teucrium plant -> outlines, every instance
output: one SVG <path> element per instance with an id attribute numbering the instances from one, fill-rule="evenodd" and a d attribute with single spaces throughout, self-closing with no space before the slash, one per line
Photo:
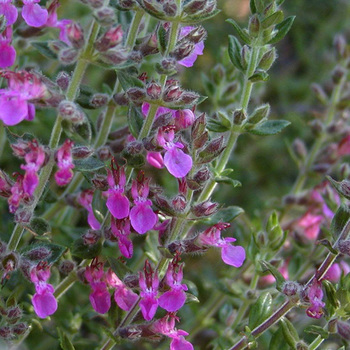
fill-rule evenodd
<path id="1" fill-rule="evenodd" d="M 227 166 L 240 135 L 265 136 L 279 134 L 290 122 L 271 118 L 269 103 L 251 104 L 255 86 L 268 81 L 270 69 L 277 57 L 275 45 L 290 31 L 294 17 L 285 17 L 279 0 L 250 0 L 251 15 L 246 29 L 229 19 L 234 35 L 230 35 L 223 59 L 208 73 L 202 71 L 201 78 L 208 97 L 182 87 L 181 78 L 203 52 L 205 39 L 209 35 L 201 24 L 220 13 L 215 0 L 115 0 L 111 1 L 89 0 L 63 6 L 68 14 L 70 6 L 85 10 L 87 21 L 58 18 L 59 2 L 24 1 L 14 4 L 10 0 L 0 3 L 0 65 L 1 69 L 0 112 L 0 146 L 9 148 L 18 160 L 0 172 L 0 195 L 6 199 L 13 223 L 0 242 L 2 282 L 0 338 L 6 343 L 32 343 L 36 328 L 41 327 L 65 350 L 93 346 L 83 338 L 91 339 L 94 348 L 106 350 L 135 341 L 160 341 L 164 336 L 170 338 L 170 350 L 194 349 L 200 342 L 197 336 L 209 326 L 216 331 L 213 348 L 238 349 L 255 346 L 259 336 L 278 322 L 279 327 L 270 338 L 270 348 L 281 346 L 281 339 L 291 347 L 315 349 L 334 331 L 347 340 L 348 316 L 348 267 L 344 261 L 333 264 L 340 256 L 349 255 L 349 208 L 329 186 L 323 183 L 304 188 L 309 172 L 323 168 L 328 175 L 339 158 L 350 153 L 349 136 L 344 137 L 337 122 L 344 122 L 348 101 L 346 87 L 349 52 L 343 37 L 337 37 L 336 44 L 339 63 L 334 72 L 331 97 L 317 84 L 314 89 L 320 101 L 326 105 L 326 117 L 312 123 L 318 137 L 309 152 L 301 140 L 296 140 L 290 150 L 300 169 L 293 189 L 278 208 L 269 214 L 265 224 L 263 216 L 252 223 L 242 208 L 214 201 L 216 187 L 224 183 L 231 190 L 241 185 Z M 193 276 L 189 254 L 199 253 L 204 265 L 208 254 L 221 254 L 220 266 L 228 268 L 225 277 L 213 283 L 198 269 L 199 282 Z M 327 317 L 327 328 L 311 324 L 306 331 L 317 336 L 308 348 L 290 319 L 283 317 L 296 306 L 304 307 L 311 318 Z M 305 249 L 315 254 L 302 264 L 295 262 L 294 279 L 289 278 L 290 252 L 301 255 Z M 328 178 L 342 198 L 349 199 L 349 183 Z M 214 291 L 204 303 L 196 284 Z M 308 280 L 296 282 L 309 270 Z M 220 321 L 216 327 L 211 320 L 217 314 Z M 36 51 L 34 56 L 27 50 L 26 44 Z M 322 226 L 324 234 L 315 244 Z M 265 288 L 276 280 L 276 288 Z M 24 20 L 18 18 L 19 5 Z M 301 214 L 298 205 L 306 207 Z"/>

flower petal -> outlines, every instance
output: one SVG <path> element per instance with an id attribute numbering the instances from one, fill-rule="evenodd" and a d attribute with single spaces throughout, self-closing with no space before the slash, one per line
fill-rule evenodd
<path id="1" fill-rule="evenodd" d="M 157 216 L 153 211 L 149 205 L 142 203 L 137 205 L 130 210 L 130 220 L 131 224 L 135 231 L 139 233 L 139 234 L 143 234 L 152 229 L 156 223 L 157 221 Z"/>
<path id="2" fill-rule="evenodd" d="M 159 299 L 159 306 L 169 312 L 174 312 L 178 310 L 185 304 L 186 298 L 186 293 L 182 290 L 170 290 L 162 295 Z"/>
<path id="3" fill-rule="evenodd" d="M 245 259 L 245 251 L 243 247 L 239 246 L 234 246 L 230 244 L 229 244 L 222 246 L 222 250 L 221 252 L 222 260 L 227 264 L 236 267 L 241 267 Z"/>
<path id="4" fill-rule="evenodd" d="M 44 291 L 44 293 L 40 294 L 37 293 L 33 296 L 32 301 L 35 313 L 41 318 L 45 318 L 48 316 L 54 314 L 57 309 L 57 302 L 53 294 L 47 291 Z"/>
<path id="5" fill-rule="evenodd" d="M 173 148 L 166 152 L 164 158 L 164 164 L 171 175 L 172 175 L 177 178 L 181 178 L 187 175 L 191 169 L 192 167 L 192 158 L 177 147 L 173 147 Z"/>
<path id="6" fill-rule="evenodd" d="M 1 105 L 0 114 L 0 118 L 4 123 L 6 125 L 10 126 L 15 125 L 19 123 L 26 118 L 28 111 L 28 107 L 27 102 L 19 97 L 15 97 L 9 98 L 5 96 L 0 97 L 0 107 Z"/>
<path id="7" fill-rule="evenodd" d="M 25 4 L 23 7 L 22 12 L 22 16 L 27 24 L 32 27 L 40 27 L 44 25 L 47 21 L 48 17 L 48 11 L 40 6 L 40 5 L 31 3 L 33 4 Z"/>
<path id="8" fill-rule="evenodd" d="M 114 217 L 118 219 L 122 219 L 127 217 L 129 215 L 130 205 L 128 198 L 120 193 L 116 191 L 113 191 L 113 192 L 109 194 L 106 204 L 109 210 L 113 216 Z"/>

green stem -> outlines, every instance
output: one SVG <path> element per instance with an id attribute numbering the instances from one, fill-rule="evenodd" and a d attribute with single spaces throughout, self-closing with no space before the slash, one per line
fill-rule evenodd
<path id="1" fill-rule="evenodd" d="M 6 139 L 6 134 L 5 127 L 3 123 L 0 123 L 0 159 L 4 150 Z"/>
<path id="2" fill-rule="evenodd" d="M 140 10 L 137 10 L 133 18 L 132 22 L 130 26 L 130 31 L 128 32 L 128 36 L 126 42 L 126 47 L 130 49 L 132 49 L 134 45 L 136 40 L 139 27 L 144 14 L 144 12 Z"/>
<path id="3" fill-rule="evenodd" d="M 314 350 L 316 349 L 323 343 L 324 339 L 325 338 L 323 338 L 319 335 L 318 335 L 313 342 L 309 345 L 308 350 Z"/>

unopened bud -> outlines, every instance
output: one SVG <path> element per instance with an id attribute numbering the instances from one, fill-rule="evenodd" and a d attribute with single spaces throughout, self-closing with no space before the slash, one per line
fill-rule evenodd
<path id="1" fill-rule="evenodd" d="M 218 203 L 214 203 L 208 200 L 206 201 L 201 203 L 193 207 L 192 210 L 193 214 L 197 217 L 209 216 L 213 214 L 217 211 L 219 205 Z"/>
<path id="2" fill-rule="evenodd" d="M 203 112 L 194 122 L 192 126 L 191 133 L 192 138 L 195 139 L 199 137 L 205 132 L 206 126 L 206 120 L 205 115 Z"/>
<path id="3" fill-rule="evenodd" d="M 162 88 L 161 85 L 157 84 L 156 82 L 152 81 L 152 82 L 148 84 L 146 88 L 146 92 L 149 98 L 151 99 L 155 99 L 155 100 L 160 98 Z"/>
<path id="4" fill-rule="evenodd" d="M 12 193 L 11 190 L 13 184 L 7 174 L 0 170 L 0 196 L 7 198 L 10 197 Z M 1 254 L 1 249 L 0 252 Z"/>
<path id="5" fill-rule="evenodd" d="M 324 125 L 323 127 L 323 123 L 319 120 L 313 120 L 310 124 L 311 129 L 314 135 L 316 136 L 320 135 L 323 131 Z"/>
<path id="6" fill-rule="evenodd" d="M 101 232 L 96 230 L 89 230 L 82 236 L 84 244 L 84 245 L 88 245 L 91 246 L 96 244 L 100 238 L 101 236 Z"/>
<path id="7" fill-rule="evenodd" d="M 340 240 L 338 243 L 338 249 L 341 254 L 348 255 L 350 256 L 350 240 Z"/>
<path id="8" fill-rule="evenodd" d="M 180 101 L 184 103 L 186 105 L 192 105 L 196 103 L 200 96 L 200 95 L 192 91 L 183 91 Z"/>
<path id="9" fill-rule="evenodd" d="M 163 101 L 167 102 L 171 102 L 179 100 L 183 92 L 179 85 L 173 85 L 166 88 L 166 89 L 163 94 Z"/>
<path id="10" fill-rule="evenodd" d="M 256 108 L 249 118 L 248 121 L 249 123 L 256 124 L 263 120 L 267 118 L 270 112 L 270 106 L 269 104 L 265 104 Z"/>
<path id="11" fill-rule="evenodd" d="M 77 23 L 73 21 L 71 21 L 66 27 L 67 35 L 68 39 L 72 45 L 75 49 L 81 49 L 84 45 L 85 40 L 84 39 L 84 35 L 82 27 Z"/>
<path id="12" fill-rule="evenodd" d="M 176 211 L 180 213 L 184 211 L 187 205 L 187 203 L 186 198 L 182 195 L 176 195 L 172 201 L 172 204 L 175 210 Z"/>
<path id="13" fill-rule="evenodd" d="M 73 158 L 78 159 L 82 159 L 90 157 L 93 154 L 94 150 L 86 146 L 79 146 L 73 148 L 72 153 Z"/>
<path id="14" fill-rule="evenodd" d="M 22 224 L 26 224 L 30 222 L 33 214 L 32 210 L 25 208 L 21 208 L 16 211 L 14 219 L 16 223 Z"/>
<path id="15" fill-rule="evenodd" d="M 51 254 L 51 250 L 44 246 L 40 246 L 42 247 L 37 247 L 29 251 L 25 254 L 30 260 L 44 260 L 50 256 Z"/>
<path id="16" fill-rule="evenodd" d="M 106 190 L 108 187 L 108 182 L 106 176 L 99 174 L 95 174 L 91 181 L 96 189 L 102 190 Z"/>
<path id="17" fill-rule="evenodd" d="M 103 146 L 99 148 L 96 153 L 100 160 L 104 162 L 112 158 L 112 156 L 113 156 L 109 146 Z"/>
<path id="18" fill-rule="evenodd" d="M 100 108 L 104 106 L 108 103 L 109 97 L 107 94 L 99 93 L 93 95 L 91 101 L 90 100 L 90 105 L 95 108 Z"/>
<path id="19" fill-rule="evenodd" d="M 254 37 L 257 37 L 259 33 L 260 29 L 260 21 L 257 14 L 255 14 L 250 18 L 249 23 L 248 30 L 249 28 L 249 34 Z"/>
<path id="20" fill-rule="evenodd" d="M 79 51 L 74 48 L 67 48 L 59 51 L 59 61 L 64 64 L 66 65 L 70 65 L 76 62 L 78 58 L 79 54 Z"/>
<path id="21" fill-rule="evenodd" d="M 156 68 L 157 73 L 162 74 L 170 75 L 175 73 L 176 71 L 176 60 L 172 59 L 163 59 L 160 64 L 156 64 L 155 68 Z"/>
<path id="22" fill-rule="evenodd" d="M 2 266 L 5 271 L 6 274 L 11 272 L 17 269 L 19 260 L 17 253 L 13 252 L 8 253 L 10 254 L 5 255 L 2 259 Z"/>
<path id="23" fill-rule="evenodd" d="M 348 341 L 350 341 L 350 325 L 349 323 L 338 320 L 337 325 L 337 330 L 339 335 L 343 338 Z"/>
<path id="24" fill-rule="evenodd" d="M 305 159 L 305 158 L 307 155 L 307 151 L 306 147 L 304 143 L 301 139 L 295 139 L 292 145 L 293 150 L 297 156 L 298 155 L 301 159 Z"/>
<path id="25" fill-rule="evenodd" d="M 94 9 L 102 7 L 104 4 L 104 0 L 88 0 L 88 2 L 92 8 L 96 8 Z"/>
<path id="26" fill-rule="evenodd" d="M 346 71 L 343 67 L 339 66 L 336 66 L 332 73 L 332 77 L 334 84 L 339 84 L 342 79 L 346 73 Z"/>
<path id="27" fill-rule="evenodd" d="M 114 49 L 110 49 L 106 51 L 101 53 L 99 57 L 100 57 L 102 61 L 109 64 L 118 65 L 125 62 L 128 58 L 128 53 L 126 50 L 118 49 L 120 50 Z"/>
<path id="28" fill-rule="evenodd" d="M 67 275 L 74 270 L 76 265 L 75 262 L 74 262 L 70 260 L 65 260 L 61 262 L 59 266 L 59 270 L 63 275 Z"/>
<path id="29" fill-rule="evenodd" d="M 144 89 L 136 87 L 132 88 L 131 88 L 126 91 L 127 95 L 132 102 L 141 103 L 145 99 L 146 95 L 146 93 Z"/>
<path id="30" fill-rule="evenodd" d="M 247 118 L 245 111 L 243 109 L 239 109 L 239 110 L 234 111 L 233 116 L 233 123 L 236 125 L 241 125 Z"/>
<path id="31" fill-rule="evenodd" d="M 70 101 L 66 100 L 65 100 L 60 103 L 58 107 L 58 111 L 62 118 L 67 120 L 70 121 L 75 124 L 79 124 L 83 122 L 85 120 L 85 116 L 83 112 L 78 108 L 76 104 Z"/>
<path id="32" fill-rule="evenodd" d="M 207 146 L 201 153 L 206 154 L 216 154 L 221 153 L 224 143 L 224 137 L 222 136 L 217 138 L 216 138 L 211 141 L 210 142 Z"/>
<path id="33" fill-rule="evenodd" d="M 139 154 L 143 149 L 143 143 L 140 141 L 133 141 L 128 143 L 125 149 L 126 152 L 131 155 Z"/>
<path id="34" fill-rule="evenodd" d="M 173 213 L 173 209 L 171 205 L 170 205 L 168 201 L 165 197 L 160 195 L 156 195 L 154 198 L 155 202 L 155 205 L 165 213 L 171 214 Z"/>
<path id="35" fill-rule="evenodd" d="M 309 348 L 309 347 L 305 342 L 301 341 L 297 342 L 295 345 L 295 349 L 298 350 L 308 350 Z"/>
<path id="36" fill-rule="evenodd" d="M 345 58 L 346 56 L 346 50 L 347 44 L 345 39 L 343 35 L 340 34 L 335 36 L 334 41 L 333 43 L 338 57 L 341 58 Z"/>
<path id="37" fill-rule="evenodd" d="M 205 8 L 207 4 L 207 0 L 195 0 L 188 2 L 183 8 L 184 12 L 185 12 L 192 15 L 200 12 Z"/>
<path id="38" fill-rule="evenodd" d="M 2 326 L 4 327 L 0 327 L 0 337 L 4 339 L 8 339 L 12 338 L 13 335 L 12 334 L 11 328 L 8 326 Z"/>
<path id="39" fill-rule="evenodd" d="M 131 10 L 134 5 L 135 5 L 135 1 L 133 0 L 119 0 L 118 3 L 119 6 L 123 9 L 127 10 Z"/>
<path id="40" fill-rule="evenodd" d="M 30 150 L 30 142 L 26 140 L 20 139 L 18 139 L 16 143 L 13 143 L 10 145 L 13 151 L 13 153 L 16 157 L 20 158 L 24 158 L 26 155 Z"/>
<path id="41" fill-rule="evenodd" d="M 328 101 L 328 97 L 324 90 L 323 89 L 319 84 L 313 83 L 311 86 L 311 88 L 314 93 L 316 97 L 322 104 L 326 105 Z"/>
<path id="42" fill-rule="evenodd" d="M 64 91 L 66 91 L 69 85 L 70 81 L 70 75 L 63 71 L 60 71 L 56 79 L 56 82 L 59 87 Z"/>
<path id="43" fill-rule="evenodd" d="M 166 15 L 172 17 L 176 15 L 177 13 L 177 8 L 176 3 L 171 1 L 168 1 L 163 4 L 163 10 Z"/>
<path id="44" fill-rule="evenodd" d="M 266 52 L 262 57 L 258 65 L 258 68 L 266 71 L 269 70 L 276 59 L 276 50 L 277 49 L 273 48 L 272 49 Z"/>
<path id="45" fill-rule="evenodd" d="M 107 51 L 107 50 L 116 46 L 122 42 L 123 36 L 123 31 L 121 25 L 116 26 L 118 27 L 113 27 L 107 30 L 105 34 L 100 38 L 98 40 L 95 44 L 96 49 L 101 52 L 103 51 Z"/>
<path id="46" fill-rule="evenodd" d="M 96 10 L 95 9 L 94 16 L 96 20 L 97 20 L 99 24 L 103 26 L 107 26 L 112 24 L 115 23 L 115 12 L 113 8 L 109 7 L 103 7 Z"/>
<path id="47" fill-rule="evenodd" d="M 192 125 L 194 123 L 195 117 L 194 113 L 189 109 L 186 109 L 182 110 L 177 110 L 175 114 L 175 125 L 179 131 L 180 130 L 185 129 Z"/>
<path id="48" fill-rule="evenodd" d="M 186 42 L 181 45 L 175 48 L 170 54 L 170 56 L 175 58 L 178 62 L 179 61 L 185 58 L 190 55 L 193 51 L 195 47 L 195 45 L 191 43 L 187 42 Z"/>
<path id="49" fill-rule="evenodd" d="M 169 244 L 167 247 L 172 254 L 181 253 L 179 254 L 194 253 L 207 250 L 205 249 L 207 248 L 200 247 L 194 243 L 196 239 L 197 238 L 193 238 L 193 239 L 184 240 L 180 241 L 175 241 Z"/>
<path id="50" fill-rule="evenodd" d="M 20 323 L 15 324 L 12 328 L 13 333 L 17 335 L 21 335 L 25 333 L 28 329 L 29 328 L 27 324 L 22 322 Z"/>
<path id="51" fill-rule="evenodd" d="M 16 323 L 22 316 L 22 310 L 17 306 L 13 307 L 12 307 L 7 310 L 7 316 L 9 323 Z"/>
<path id="52" fill-rule="evenodd" d="M 123 106 L 127 106 L 129 103 L 129 101 L 125 93 L 118 93 L 114 95 L 113 94 L 113 99 L 118 105 Z"/>
<path id="53" fill-rule="evenodd" d="M 299 294 L 299 293 L 301 290 L 301 286 L 299 283 L 292 281 L 287 281 L 283 284 L 282 289 L 282 293 L 288 296 L 293 296 Z"/>
<path id="54" fill-rule="evenodd" d="M 210 178 L 211 174 L 210 170 L 206 167 L 205 167 L 201 169 L 194 175 L 194 179 L 197 183 L 202 184 L 204 183 Z"/>

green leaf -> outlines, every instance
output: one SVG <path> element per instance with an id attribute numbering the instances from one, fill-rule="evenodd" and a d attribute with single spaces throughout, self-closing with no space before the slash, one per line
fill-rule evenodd
<path id="1" fill-rule="evenodd" d="M 158 41 L 158 45 L 160 52 L 163 55 L 165 53 L 167 46 L 166 35 L 166 31 L 162 25 L 160 25 L 157 32 Z"/>
<path id="2" fill-rule="evenodd" d="M 22 135 L 18 135 L 10 131 L 8 127 L 5 128 L 7 138 L 10 143 L 13 144 L 18 143 L 19 140 L 31 141 L 35 139 L 34 135 L 33 135 L 29 133 L 25 133 Z"/>
<path id="3" fill-rule="evenodd" d="M 233 19 L 228 19 L 225 21 L 231 24 L 232 24 L 241 40 L 245 43 L 248 44 L 252 43 L 251 42 L 251 38 L 249 34 L 248 34 L 243 30 L 241 28 Z"/>
<path id="4" fill-rule="evenodd" d="M 194 24 L 202 22 L 211 18 L 215 16 L 221 12 L 221 10 L 217 9 L 213 11 L 205 14 L 204 13 L 199 15 L 192 16 L 188 16 L 182 19 L 181 22 L 187 24 Z"/>
<path id="5" fill-rule="evenodd" d="M 346 205 L 344 204 L 339 207 L 334 216 L 331 223 L 330 229 L 335 240 L 339 237 L 345 226 L 349 220 L 350 218 L 350 208 Z"/>
<path id="6" fill-rule="evenodd" d="M 44 56 L 51 59 L 57 60 L 58 57 L 56 53 L 50 49 L 48 41 L 43 42 L 39 41 L 41 42 L 31 42 L 32 47 L 33 46 Z"/>
<path id="7" fill-rule="evenodd" d="M 253 75 L 252 74 L 249 78 L 248 77 L 249 81 L 256 83 L 256 82 L 267 81 L 269 80 L 269 76 L 268 73 L 262 70 L 256 70 Z"/>
<path id="8" fill-rule="evenodd" d="M 265 320 L 271 315 L 272 311 L 272 297 L 270 293 L 268 292 L 263 292 L 252 306 L 250 310 L 249 317 L 249 322 L 248 324 L 250 329 L 254 329 L 257 325 L 261 323 Z"/>
<path id="9" fill-rule="evenodd" d="M 329 304 L 335 309 L 339 308 L 340 307 L 340 303 L 336 296 L 336 290 L 333 284 L 329 281 L 325 279 L 322 283 L 325 289 L 326 294 L 327 298 L 327 304 Z"/>
<path id="10" fill-rule="evenodd" d="M 278 270 L 278 269 L 268 262 L 263 260 L 261 260 L 259 261 L 262 267 L 263 271 L 267 271 L 267 270 L 273 275 L 276 280 L 276 289 L 280 291 L 282 290 L 282 286 L 285 282 L 285 278 L 283 276 Z"/>
<path id="11" fill-rule="evenodd" d="M 236 187 L 241 187 L 242 185 L 240 181 L 236 180 L 233 179 L 226 176 L 218 176 L 214 178 L 217 183 L 222 183 L 231 185 L 235 188 Z"/>
<path id="12" fill-rule="evenodd" d="M 207 129 L 214 132 L 224 132 L 230 130 L 230 127 L 228 127 L 222 123 L 222 122 L 215 119 L 209 119 L 207 122 Z"/>
<path id="13" fill-rule="evenodd" d="M 83 238 L 78 238 L 73 244 L 73 246 L 71 250 L 73 255 L 79 257 L 83 259 L 92 259 L 99 255 L 102 249 L 102 244 L 99 240 L 96 244 L 92 245 L 88 245 L 84 244 L 84 242 Z"/>
<path id="14" fill-rule="evenodd" d="M 278 327 L 280 328 L 272 335 L 269 345 L 268 349 L 271 350 L 289 350 L 290 348 L 287 342 L 285 341 L 283 333 L 282 327 Z"/>
<path id="15" fill-rule="evenodd" d="M 261 22 L 263 28 L 266 29 L 274 25 L 278 24 L 283 21 L 284 17 L 284 15 L 282 11 L 276 11 L 276 12 L 272 14 L 266 18 Z"/>
<path id="16" fill-rule="evenodd" d="M 245 213 L 243 209 L 237 206 L 231 206 L 220 210 L 211 217 L 203 220 L 206 224 L 210 225 L 214 225 L 220 222 L 225 222 L 229 223 L 231 222 L 237 217 L 243 213 Z"/>
<path id="17" fill-rule="evenodd" d="M 253 14 L 257 13 L 257 9 L 255 4 L 255 0 L 250 0 L 250 9 L 252 14 Z"/>
<path id="18" fill-rule="evenodd" d="M 276 25 L 275 29 L 277 32 L 273 38 L 267 43 L 269 44 L 274 44 L 278 42 L 284 38 L 291 28 L 293 24 L 295 17 L 296 16 L 292 16 L 285 19 L 285 20 L 277 25 Z"/>
<path id="19" fill-rule="evenodd" d="M 254 128 L 248 131 L 249 133 L 260 136 L 274 135 L 279 133 L 280 132 L 287 126 L 291 123 L 290 122 L 285 120 L 268 120 L 256 125 Z"/>
<path id="20" fill-rule="evenodd" d="M 238 69 L 242 71 L 244 71 L 244 69 L 241 62 L 241 49 L 242 49 L 241 45 L 236 37 L 232 35 L 229 35 L 229 39 L 228 50 L 229 57 L 233 65 Z"/>
<path id="21" fill-rule="evenodd" d="M 41 248 L 45 248 L 51 252 L 51 254 L 47 257 L 44 259 L 49 263 L 47 264 L 52 264 L 59 260 L 60 258 L 67 249 L 66 247 L 56 244 L 48 242 L 42 241 L 36 241 L 36 242 L 32 244 L 27 246 L 22 250 L 21 251 L 22 255 L 27 256 L 31 251 L 36 250 Z M 40 259 L 34 260 L 32 257 L 31 260 L 35 261 L 39 261 L 43 259 Z"/>
<path id="22" fill-rule="evenodd" d="M 144 85 L 142 81 L 136 77 L 126 70 L 118 70 L 116 73 L 119 81 L 124 91 L 128 90 L 130 88 L 135 87 L 144 88 Z"/>
<path id="23" fill-rule="evenodd" d="M 328 241 L 330 240 L 324 239 L 320 240 L 318 240 L 317 239 L 316 244 L 320 245 L 324 245 L 330 252 L 334 254 L 338 254 L 338 251 L 332 247 L 332 244 Z"/>
<path id="24" fill-rule="evenodd" d="M 128 113 L 128 121 L 129 129 L 133 136 L 137 139 L 141 130 L 143 125 L 144 119 L 140 110 L 140 108 L 136 108 L 136 107 L 131 105 L 129 108 Z"/>
<path id="25" fill-rule="evenodd" d="M 209 95 L 214 95 L 216 90 L 216 88 L 214 84 L 207 76 L 207 75 L 202 72 L 201 75 L 201 79 L 204 86 L 205 92 Z"/>
<path id="26" fill-rule="evenodd" d="M 121 279 L 122 279 L 127 275 L 133 274 L 133 271 L 127 266 L 120 261 L 120 260 L 113 257 L 108 256 L 107 259 L 113 272 Z"/>
<path id="27" fill-rule="evenodd" d="M 186 293 L 186 302 L 185 302 L 186 304 L 193 303 L 198 303 L 200 302 L 198 298 L 194 294 L 187 292 Z"/>
<path id="28" fill-rule="evenodd" d="M 280 321 L 281 326 L 283 335 L 285 340 L 292 349 L 296 349 L 295 348 L 296 343 L 299 341 L 299 336 L 297 331 L 291 322 L 287 319 L 283 317 Z"/>
<path id="29" fill-rule="evenodd" d="M 96 172 L 96 171 L 105 167 L 105 165 L 102 161 L 97 158 L 93 157 L 87 157 L 89 158 L 79 159 L 75 159 L 73 162 L 75 166 L 75 170 L 77 171 L 86 172 Z"/>
<path id="30" fill-rule="evenodd" d="M 326 176 L 326 177 L 331 183 L 338 193 L 345 198 L 349 200 L 350 200 L 350 181 L 346 180 L 344 180 L 340 182 L 335 181 L 334 179 L 329 176 Z"/>
<path id="31" fill-rule="evenodd" d="M 31 219 L 28 229 L 31 231 L 40 236 L 51 232 L 51 227 L 48 221 L 42 218 L 38 217 Z"/>
<path id="32" fill-rule="evenodd" d="M 75 350 L 75 349 L 71 341 L 68 337 L 63 331 L 61 328 L 57 327 L 58 335 L 59 335 L 60 345 L 62 350 Z"/>
<path id="33" fill-rule="evenodd" d="M 321 336 L 322 339 L 326 339 L 330 336 L 329 335 L 328 331 L 319 326 L 313 325 L 309 325 L 311 326 L 307 326 L 304 330 L 304 332 L 312 334 L 316 334 Z"/>
<path id="34" fill-rule="evenodd" d="M 92 98 L 92 96 L 97 92 L 89 86 L 85 85 L 81 85 L 80 87 L 79 94 L 76 100 L 77 103 L 82 107 L 88 109 L 93 109 L 93 108 L 90 102 Z"/>

